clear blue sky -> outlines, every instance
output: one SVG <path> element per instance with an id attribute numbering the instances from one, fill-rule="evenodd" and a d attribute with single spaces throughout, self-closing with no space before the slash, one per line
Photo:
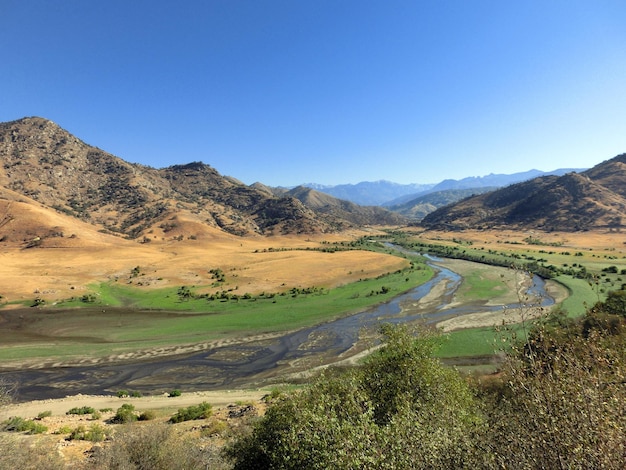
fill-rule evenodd
<path id="1" fill-rule="evenodd" d="M 386 0 L 205 0 L 201 1 L 117 0 L 0 0 L 0 122 L 38 115 L 52 120 L 78 137 L 125 160 L 159 168 L 198 160 L 245 182 L 287 186 L 307 182 L 336 184 L 385 179 L 400 183 L 435 183 L 444 179 L 541 169 L 586 168 L 626 151 L 626 1 Z"/>

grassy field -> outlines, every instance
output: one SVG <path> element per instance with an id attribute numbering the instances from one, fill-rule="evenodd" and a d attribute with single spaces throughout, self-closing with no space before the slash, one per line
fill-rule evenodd
<path id="1" fill-rule="evenodd" d="M 485 263 L 493 263 L 502 265 L 535 266 L 554 272 L 554 280 L 567 288 L 570 294 L 559 306 L 572 318 L 581 316 L 594 304 L 605 299 L 607 292 L 621 288 L 626 281 L 626 249 L 623 235 L 614 232 L 542 233 L 536 232 L 532 234 L 509 231 L 469 231 L 458 233 L 410 231 L 401 235 L 405 242 L 438 247 L 438 253 L 448 253 L 451 257 L 469 258 Z M 490 355 L 507 345 L 502 341 L 504 333 L 490 328 L 472 328 L 447 333 L 438 354 L 443 358 L 449 358 Z M 497 282 L 483 278 L 477 273 L 465 273 L 463 285 L 460 290 L 468 299 L 491 298 L 498 295 Z M 524 336 L 526 325 L 511 325 L 507 329 L 520 337 Z"/>
<path id="2" fill-rule="evenodd" d="M 1 332 L 0 361 L 54 357 L 68 358 L 81 356 L 98 357 L 141 349 L 181 345 L 249 335 L 280 332 L 309 326 L 362 310 L 369 306 L 387 301 L 401 293 L 426 282 L 432 275 L 432 270 L 424 264 L 415 264 L 410 268 L 332 288 L 295 288 L 279 293 L 242 294 L 237 297 L 210 299 L 194 292 L 204 290 L 202 286 L 190 287 L 186 296 L 180 295 L 180 289 L 169 288 L 144 290 L 115 283 L 108 283 L 93 287 L 96 301 L 88 306 L 77 300 L 59 303 L 55 307 L 29 312 L 32 319 L 17 331 L 7 330 Z M 82 309 L 71 308 L 82 304 Z"/>
<path id="3" fill-rule="evenodd" d="M 367 242 L 373 235 L 353 240 L 332 242 L 306 239 L 259 240 L 237 244 L 225 241 L 208 252 L 195 245 L 163 245 L 159 252 L 164 253 L 161 265 L 146 261 L 155 251 L 138 252 L 145 258 L 126 259 L 119 253 L 109 261 L 108 280 L 86 284 L 73 296 L 47 303 L 45 308 L 27 310 L 28 320 L 0 330 L 0 361 L 16 361 L 39 358 L 48 361 L 118 355 L 142 349 L 161 348 L 292 330 L 330 320 L 388 300 L 430 278 L 433 272 L 422 263 L 410 268 L 408 260 L 389 255 L 389 250 Z M 620 288 L 626 275 L 626 258 L 620 234 L 545 234 L 533 237 L 513 232 L 413 233 L 406 231 L 402 238 L 422 245 L 443 247 L 453 257 L 469 256 L 483 262 L 461 273 L 464 279 L 455 299 L 459 303 L 486 300 L 508 303 L 507 295 L 515 297 L 515 288 L 486 263 L 513 264 L 529 263 L 559 274 L 553 278 L 568 288 L 570 295 L 560 306 L 572 317 L 579 316 L 612 289 Z M 490 327 L 452 331 L 446 334 L 440 353 L 445 358 L 491 355 L 501 347 L 502 334 Z M 23 255 L 30 262 L 44 263 L 49 252 L 28 252 Z M 85 255 L 77 258 L 86 269 L 94 263 Z M 45 270 L 38 279 L 52 278 L 56 274 Z M 355 251 L 332 252 L 333 247 L 342 250 L 359 248 Z M 209 263 L 201 258 L 212 252 Z M 185 262 L 177 267 L 176 260 Z"/>

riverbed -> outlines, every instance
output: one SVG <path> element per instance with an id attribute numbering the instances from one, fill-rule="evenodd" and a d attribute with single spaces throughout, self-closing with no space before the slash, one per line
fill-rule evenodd
<path id="1" fill-rule="evenodd" d="M 492 325 L 501 322 L 502 316 L 515 310 L 520 297 L 532 296 L 539 309 L 548 307 L 563 297 L 564 289 L 558 290 L 556 283 L 546 283 L 538 277 L 501 268 L 488 267 L 491 274 L 496 273 L 509 283 L 496 303 L 493 299 L 468 301 L 459 293 L 464 273 L 476 268 L 476 263 L 453 260 L 432 260 L 436 273 L 430 281 L 397 297 L 391 301 L 352 315 L 330 322 L 281 335 L 266 335 L 228 343 L 210 343 L 155 355 L 147 352 L 136 357 L 124 358 L 123 362 L 101 363 L 95 362 L 80 366 L 67 367 L 62 364 L 52 367 L 5 372 L 0 375 L 0 380 L 18 384 L 15 401 L 25 401 L 58 398 L 79 394 L 92 395 L 114 394 L 121 390 L 131 390 L 147 395 L 158 395 L 174 389 L 180 389 L 187 392 L 264 386 L 300 372 L 348 359 L 375 345 L 376 331 L 381 323 L 425 323 L 449 331 L 453 329 Z"/>

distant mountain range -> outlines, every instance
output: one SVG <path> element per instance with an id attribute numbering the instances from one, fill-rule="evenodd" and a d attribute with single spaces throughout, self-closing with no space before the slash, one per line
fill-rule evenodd
<path id="1" fill-rule="evenodd" d="M 274 188 L 258 183 L 248 186 L 231 177 L 222 176 L 208 165 L 198 162 L 158 169 L 130 163 L 85 143 L 49 120 L 33 117 L 0 124 L 0 242 L 43 240 L 62 232 L 59 218 L 68 217 L 88 223 L 96 231 L 132 239 L 176 235 L 175 227 L 183 220 L 202 232 L 204 227 L 240 236 L 297 233 L 327 233 L 356 227 L 382 225 L 404 225 L 422 220 L 425 227 L 457 230 L 463 228 L 534 227 L 552 230 L 580 230 L 597 227 L 619 227 L 626 207 L 625 195 L 626 181 L 623 155 L 580 173 L 565 169 L 547 173 L 535 170 L 511 175 L 495 175 L 443 181 L 435 185 L 404 185 L 383 181 L 328 187 L 305 185 L 289 188 Z M 17 211 L 17 206 L 35 208 L 39 216 L 29 218 L 28 227 L 20 222 L 25 216 Z"/>
<path id="2" fill-rule="evenodd" d="M 328 194 L 337 198 L 353 202 L 360 205 L 372 205 L 383 206 L 387 203 L 403 196 L 414 196 L 428 191 L 436 185 L 432 184 L 401 184 L 383 180 L 372 182 L 361 182 L 356 184 L 324 185 L 313 183 L 306 183 L 301 185 Z"/>
<path id="3" fill-rule="evenodd" d="M 446 179 L 437 184 L 400 184 L 382 180 L 371 182 L 362 182 L 355 184 L 345 184 L 333 186 L 310 183 L 302 185 L 341 199 L 347 200 L 362 205 L 379 205 L 410 218 L 420 220 L 427 214 L 439 208 L 474 194 L 480 194 L 519 182 L 542 176 L 553 175 L 562 175 L 574 171 L 579 172 L 585 169 L 559 169 L 548 172 L 533 169 L 525 172 L 510 174 L 492 174 L 481 177 L 468 177 L 460 180 Z"/>
<path id="4" fill-rule="evenodd" d="M 554 175 L 563 175 L 573 171 L 577 173 L 586 169 L 578 169 L 568 168 L 549 171 L 532 170 L 511 174 L 491 174 L 480 177 L 467 177 L 460 180 L 446 179 L 436 184 L 401 184 L 383 180 L 371 182 L 361 182 L 356 184 L 324 185 L 313 183 L 306 183 L 302 185 L 341 199 L 347 200 L 362 205 L 378 205 L 386 207 L 396 206 L 421 197 L 427 194 L 451 190 L 461 190 L 479 188 L 487 188 L 494 189 L 541 176 Z"/>
<path id="5" fill-rule="evenodd" d="M 490 192 L 470 197 L 451 205 L 440 208 L 424 217 L 420 224 L 428 229 L 460 230 L 465 229 L 532 228 L 550 231 L 574 231 L 596 229 L 622 230 L 626 219 L 626 154 L 622 154 L 580 173 L 571 172 L 561 176 L 552 175 L 539 177 Z"/>

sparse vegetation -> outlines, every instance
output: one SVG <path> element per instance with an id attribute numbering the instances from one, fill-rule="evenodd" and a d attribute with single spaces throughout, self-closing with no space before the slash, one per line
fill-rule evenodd
<path id="1" fill-rule="evenodd" d="M 104 427 L 97 423 L 93 423 L 88 429 L 83 424 L 71 430 L 67 439 L 68 440 L 84 440 L 94 442 L 101 442 L 105 440 L 106 436 L 106 431 Z"/>
<path id="2" fill-rule="evenodd" d="M 198 405 L 195 405 L 180 409 L 170 418 L 169 423 L 179 423 L 185 421 L 201 419 L 205 419 L 210 417 L 212 413 L 212 407 L 208 402 L 204 402 Z"/>
<path id="3" fill-rule="evenodd" d="M 71 415 L 71 414 L 78 415 L 83 415 L 92 414 L 96 413 L 96 410 L 92 407 L 86 406 L 82 406 L 84 407 L 76 407 L 69 410 L 66 414 Z"/>
<path id="4" fill-rule="evenodd" d="M 2 423 L 3 428 L 5 431 L 20 432 L 24 432 L 28 434 L 40 434 L 45 432 L 49 429 L 46 426 L 33 420 L 29 420 L 18 417 L 13 417 Z"/>

